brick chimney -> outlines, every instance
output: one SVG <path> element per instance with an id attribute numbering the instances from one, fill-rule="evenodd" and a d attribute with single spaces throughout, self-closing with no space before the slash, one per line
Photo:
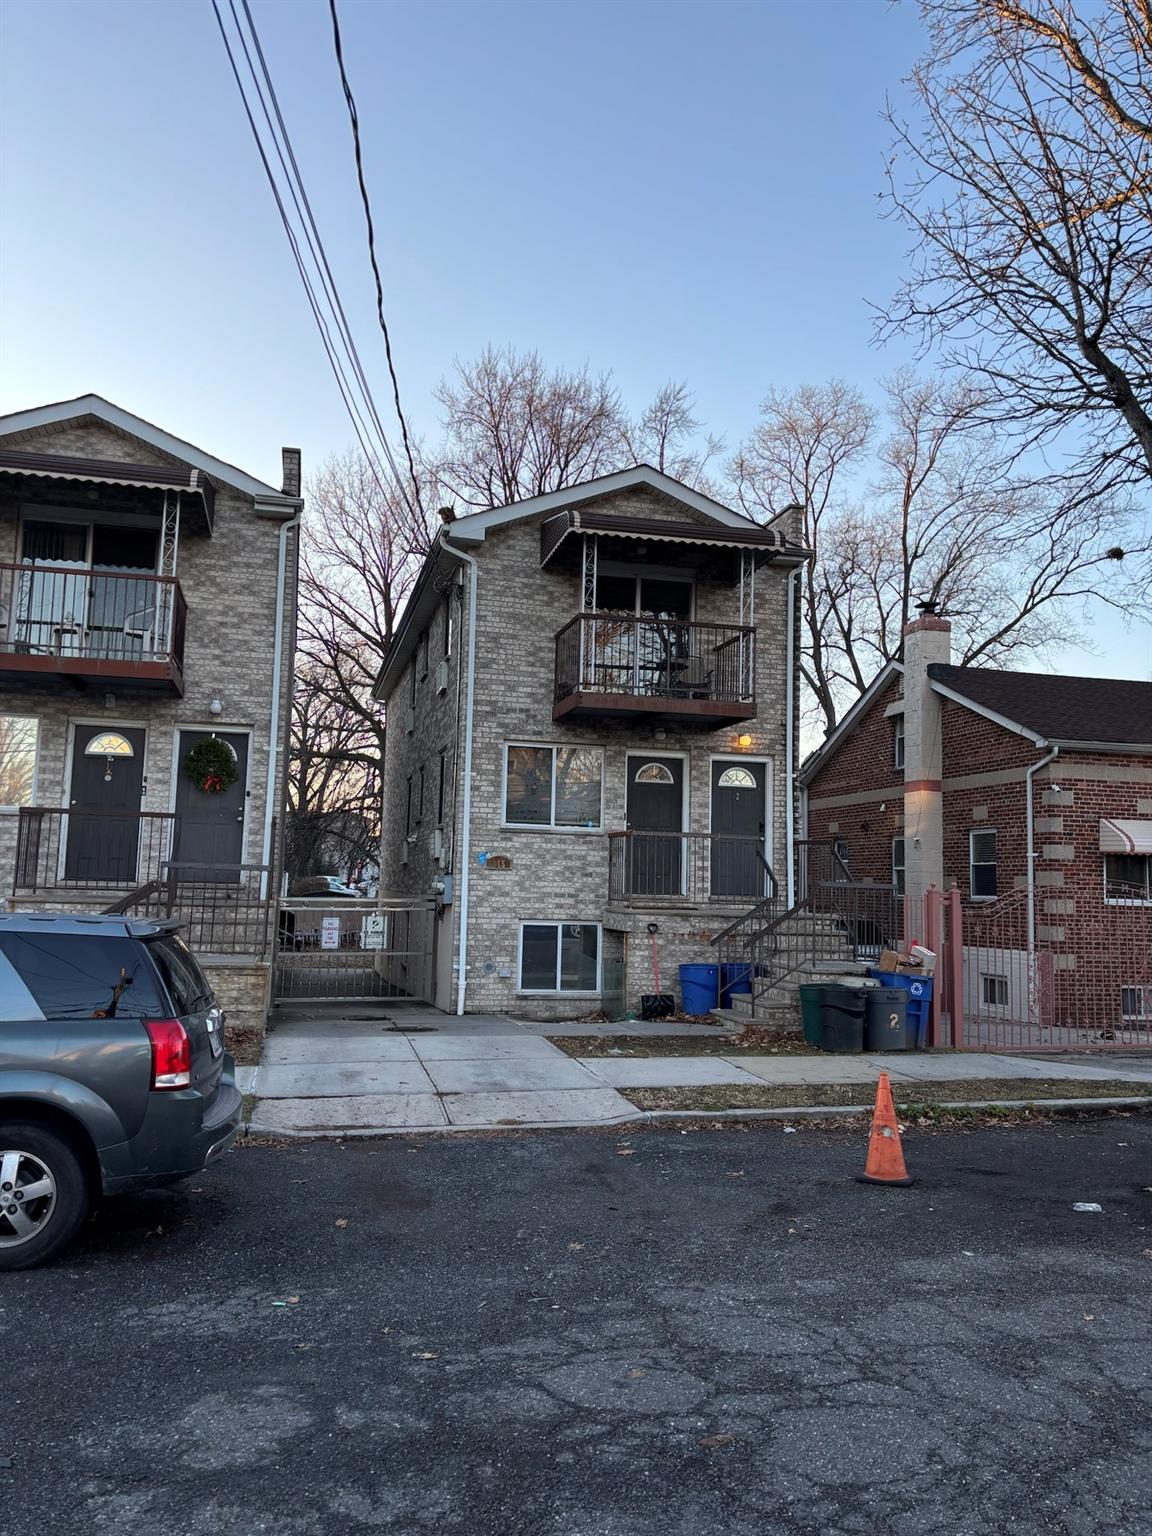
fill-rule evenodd
<path id="1" fill-rule="evenodd" d="M 293 447 L 282 447 L 282 494 L 298 498 L 301 494 L 301 450 Z"/>
<path id="2" fill-rule="evenodd" d="M 934 611 L 934 605 L 923 604 L 921 616 L 906 625 L 903 632 L 904 744 L 904 819 L 906 890 L 913 903 L 913 924 L 917 924 L 916 904 L 930 884 L 943 888 L 944 872 L 943 857 L 941 700 L 931 687 L 927 668 L 934 663 L 949 663 L 951 654 L 951 623 Z"/>

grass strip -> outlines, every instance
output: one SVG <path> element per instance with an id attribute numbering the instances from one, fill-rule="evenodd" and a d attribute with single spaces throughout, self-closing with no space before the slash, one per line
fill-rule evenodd
<path id="1" fill-rule="evenodd" d="M 721 1110 L 848 1106 L 871 1103 L 874 1091 L 868 1083 L 749 1085 L 743 1084 L 621 1090 L 641 1110 L 677 1110 L 707 1113 Z M 1120 1080 L 1028 1079 L 951 1080 L 912 1084 L 892 1083 L 897 1106 L 912 1114 L 941 1105 L 971 1101 L 1006 1100 L 1033 1101 L 1147 1096 L 1152 1102 L 1152 1084 Z"/>

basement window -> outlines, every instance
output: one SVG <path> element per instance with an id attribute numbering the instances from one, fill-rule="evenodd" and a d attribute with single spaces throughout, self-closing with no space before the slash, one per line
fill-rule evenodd
<path id="1" fill-rule="evenodd" d="M 1126 1022 L 1143 1022 L 1152 1020 L 1152 986 L 1131 985 L 1121 987 L 1121 1019 Z"/>
<path id="2" fill-rule="evenodd" d="M 600 925 L 593 923 L 569 923 L 523 923 L 520 928 L 519 985 L 520 992 L 598 995 L 600 990 Z"/>
<path id="3" fill-rule="evenodd" d="M 981 1001 L 985 1006 L 994 1007 L 1007 1007 L 1009 1000 L 1009 989 L 1008 978 L 1003 975 L 982 973 L 980 978 L 981 984 Z"/>

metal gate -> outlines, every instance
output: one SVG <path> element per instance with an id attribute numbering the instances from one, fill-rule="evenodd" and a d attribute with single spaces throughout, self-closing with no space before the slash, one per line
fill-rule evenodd
<path id="1" fill-rule="evenodd" d="M 280 903 L 274 987 L 275 1001 L 334 1001 L 384 999 L 429 1001 L 432 995 L 436 905 L 434 899 L 384 898 L 368 901 L 325 897 L 287 900 Z"/>

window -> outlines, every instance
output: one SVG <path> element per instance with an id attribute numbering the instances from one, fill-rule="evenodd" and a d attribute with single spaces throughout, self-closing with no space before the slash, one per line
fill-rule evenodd
<path id="1" fill-rule="evenodd" d="M 674 778 L 672 773 L 666 765 L 655 763 L 648 763 L 639 768 L 635 775 L 635 781 L 639 783 L 656 783 L 669 785 L 674 783 Z"/>
<path id="2" fill-rule="evenodd" d="M 745 768 L 734 767 L 723 770 L 718 781 L 718 787 L 723 788 L 746 789 L 754 790 L 758 787 L 754 775 Z M 667 776 L 666 780 L 661 778 L 660 782 L 671 782 L 672 777 L 666 768 L 662 770 Z"/>
<path id="3" fill-rule="evenodd" d="M 897 893 L 904 895 L 906 887 L 905 844 L 905 837 L 897 837 L 892 840 L 891 858 L 892 874 L 892 883 Z"/>
<path id="4" fill-rule="evenodd" d="M 603 770 L 603 748 L 596 747 L 508 746 L 505 758 L 505 823 L 509 825 L 553 827 L 596 827 L 600 826 Z"/>
<path id="5" fill-rule="evenodd" d="M 521 926 L 519 990 L 525 992 L 598 993 L 600 989 L 599 968 L 600 926 L 593 923 L 550 923 L 526 923 Z"/>
<path id="6" fill-rule="evenodd" d="M 17 975 L 6 984 L 11 988 L 18 977 L 46 1019 L 164 1018 L 169 1010 L 144 945 L 128 938 L 94 937 L 83 935 L 6 933 L 0 936 L 0 951 Z"/>
<path id="7" fill-rule="evenodd" d="M 418 666 L 417 657 L 414 653 L 411 665 L 409 702 L 411 707 L 415 708 L 417 696 L 417 670 Z"/>
<path id="8" fill-rule="evenodd" d="M 1009 1000 L 1008 978 L 1003 975 L 985 974 L 980 975 L 981 989 L 981 998 L 984 1005 L 995 1007 L 1007 1007 Z"/>
<path id="9" fill-rule="evenodd" d="M 446 659 L 451 656 L 452 646 L 452 630 L 451 599 L 446 594 L 442 608 L 442 657 Z"/>
<path id="10" fill-rule="evenodd" d="M 0 715 L 0 807 L 16 807 L 32 805 L 35 799 L 39 724 L 36 718 L 11 715 Z"/>
<path id="11" fill-rule="evenodd" d="M 1124 1021 L 1141 1022 L 1152 1020 L 1152 986 L 1129 985 L 1121 987 L 1121 1016 Z"/>
<path id="12" fill-rule="evenodd" d="M 420 678 L 426 677 L 429 669 L 429 632 L 426 628 L 421 634 L 419 646 L 420 660 Z"/>
<path id="13" fill-rule="evenodd" d="M 904 714 L 894 716 L 894 767 L 903 772 L 905 765 L 905 723 Z"/>
<path id="14" fill-rule="evenodd" d="M 424 814 L 425 790 L 425 767 L 421 765 L 419 771 L 419 777 L 417 807 L 417 826 L 423 822 Z"/>
<path id="15" fill-rule="evenodd" d="M 981 830 L 970 831 L 970 895 L 973 900 L 993 900 L 997 894 L 997 835 L 994 830 Z"/>
<path id="16" fill-rule="evenodd" d="M 437 797 L 437 825 L 443 826 L 445 814 L 447 779 L 447 748 L 442 748 L 439 754 L 438 786 Z"/>
<path id="17" fill-rule="evenodd" d="M 414 834 L 413 813 L 413 777 L 409 775 L 407 781 L 406 814 L 405 820 L 406 836 L 410 839 Z"/>
<path id="18" fill-rule="evenodd" d="M 1152 856 L 1144 854 L 1109 854 L 1104 854 L 1105 897 L 1111 901 L 1152 902 Z"/>
<path id="19" fill-rule="evenodd" d="M 197 961 L 183 939 L 175 935 L 147 943 L 148 950 L 164 982 L 178 1018 L 211 1006 L 212 990 Z"/>

